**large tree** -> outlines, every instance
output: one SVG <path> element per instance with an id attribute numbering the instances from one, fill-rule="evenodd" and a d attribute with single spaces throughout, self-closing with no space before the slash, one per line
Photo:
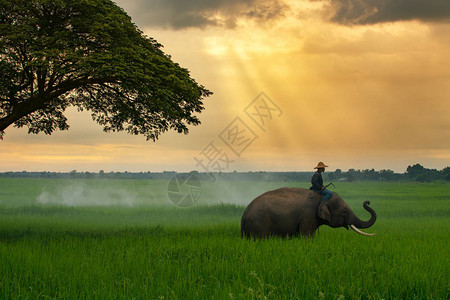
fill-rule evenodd
<path id="1" fill-rule="evenodd" d="M 182 68 L 161 50 L 162 46 L 153 39 L 144 35 L 132 22 L 130 17 L 111 0 L 0 0 L 0 139 L 6 128 L 12 124 L 17 127 L 27 126 L 30 134 L 42 132 L 50 134 L 55 130 L 65 130 L 69 128 L 64 112 L 67 107 L 71 106 L 90 111 L 94 120 L 103 125 L 105 131 L 126 131 L 132 134 L 143 134 L 149 139 L 156 140 L 160 133 L 173 129 L 179 132 L 188 133 L 188 125 L 198 125 L 201 121 L 194 115 L 204 109 L 202 101 L 212 93 L 191 78 L 187 69 Z"/>

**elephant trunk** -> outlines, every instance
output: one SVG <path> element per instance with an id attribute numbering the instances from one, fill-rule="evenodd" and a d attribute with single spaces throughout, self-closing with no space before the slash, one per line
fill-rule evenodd
<path id="1" fill-rule="evenodd" d="M 362 229 L 371 227 L 375 222 L 377 218 L 377 216 L 375 212 L 372 208 L 368 206 L 370 203 L 370 201 L 365 201 L 363 204 L 364 209 L 365 209 L 371 214 L 371 218 L 367 221 L 364 221 L 360 220 L 355 214 L 353 220 L 350 220 L 350 224 L 348 225 L 353 225 L 358 228 Z"/>

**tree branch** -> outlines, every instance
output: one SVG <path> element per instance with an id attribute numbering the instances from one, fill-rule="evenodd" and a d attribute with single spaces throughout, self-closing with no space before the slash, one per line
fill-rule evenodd
<path id="1" fill-rule="evenodd" d="M 20 102 L 16 104 L 13 108 L 12 112 L 8 115 L 0 119 L 0 132 L 4 130 L 9 126 L 23 117 L 36 111 L 45 108 L 46 104 L 66 93 L 72 90 L 81 86 L 94 84 L 98 84 L 106 82 L 115 82 L 115 78 L 107 78 L 109 77 L 101 78 L 85 78 L 80 79 L 76 80 L 68 80 L 63 82 L 58 85 L 51 91 L 47 90 L 45 93 L 40 93 L 35 96 L 30 97 L 27 101 Z"/>

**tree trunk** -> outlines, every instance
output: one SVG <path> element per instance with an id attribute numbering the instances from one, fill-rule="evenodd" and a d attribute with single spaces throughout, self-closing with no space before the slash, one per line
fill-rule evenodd
<path id="1" fill-rule="evenodd" d="M 10 115 L 9 115 L 5 117 L 0 119 L 0 132 L 2 132 L 9 126 L 13 123 L 15 122 L 11 117 Z"/>

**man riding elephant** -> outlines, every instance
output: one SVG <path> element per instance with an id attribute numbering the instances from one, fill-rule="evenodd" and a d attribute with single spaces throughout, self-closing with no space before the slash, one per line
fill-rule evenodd
<path id="1" fill-rule="evenodd" d="M 312 190 L 323 195 L 324 195 L 322 202 L 324 202 L 330 198 L 332 197 L 333 193 L 329 190 L 323 185 L 323 181 L 321 173 L 325 172 L 325 167 L 329 167 L 322 162 L 319 162 L 317 166 L 314 168 L 318 170 L 314 173 L 314 174 L 311 180 L 312 185 L 309 190 Z"/>

